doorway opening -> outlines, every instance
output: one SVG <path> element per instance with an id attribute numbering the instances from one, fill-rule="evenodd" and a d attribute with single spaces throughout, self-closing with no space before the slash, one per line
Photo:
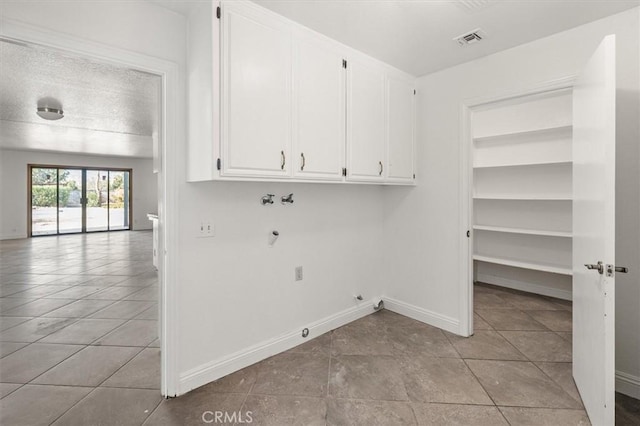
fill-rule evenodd
<path id="1" fill-rule="evenodd" d="M 572 94 L 573 76 L 504 96 L 472 100 L 462 106 L 463 124 L 462 155 L 462 226 L 468 230 L 463 237 L 467 249 L 462 253 L 465 270 L 462 275 L 461 312 L 463 313 L 461 334 L 474 335 L 474 317 L 480 324 L 484 321 L 474 313 L 474 283 L 479 282 L 501 287 L 507 290 L 525 292 L 563 300 L 572 300 L 571 262 L 572 198 Z M 477 296 L 481 299 L 492 299 L 492 296 Z"/>
<path id="2" fill-rule="evenodd" d="M 133 216 L 132 207 L 132 169 L 93 168 L 87 167 L 29 165 L 28 177 L 29 203 L 28 214 L 29 236 L 34 237 L 39 236 L 126 230 L 130 230 Z"/>
<path id="3" fill-rule="evenodd" d="M 175 345 L 176 338 L 175 331 L 176 316 L 175 307 L 175 252 L 167 248 L 174 247 L 177 230 L 176 211 L 177 207 L 176 142 L 184 108 L 181 92 L 179 65 L 170 61 L 46 29 L 38 28 L 16 22 L 3 23 L 0 40 L 19 46 L 37 47 L 50 52 L 60 52 L 62 56 L 123 69 L 131 78 L 126 80 L 135 83 L 138 77 L 145 75 L 159 79 L 157 102 L 158 111 L 150 120 L 157 118 L 151 136 L 153 152 L 152 163 L 153 183 L 148 183 L 157 187 L 157 201 L 153 210 L 149 211 L 141 207 L 141 202 L 136 198 L 136 211 L 141 212 L 134 217 L 133 229 L 140 221 L 142 212 L 158 213 L 158 251 L 157 278 L 159 288 L 158 303 L 160 359 L 160 394 L 174 397 L 178 392 L 178 382 Z M 130 143 L 126 144 L 131 150 L 129 156 L 141 158 L 136 153 L 141 144 L 140 138 L 130 132 L 109 131 L 105 138 L 99 138 L 88 143 L 88 139 L 80 137 L 70 140 L 76 133 L 68 133 L 64 141 L 54 146 L 68 149 L 69 153 L 80 152 L 81 147 L 89 146 L 105 148 L 95 155 L 112 156 L 113 136 L 117 134 L 131 137 Z M 104 236 L 103 240 L 114 239 L 125 239 L 135 234 L 121 233 L 86 234 L 96 238 Z M 65 158 L 60 161 L 32 161 L 25 164 L 69 164 Z M 141 175 L 136 171 L 136 185 L 139 194 L 147 194 L 142 188 Z M 91 84 L 84 87 L 113 89 L 113 84 L 97 85 Z M 130 114 L 134 125 L 140 122 L 138 115 Z M 140 105 L 138 100 L 127 105 Z M 57 240 L 34 239 L 43 242 Z M 20 168 L 26 174 L 28 167 Z M 26 199 L 22 206 L 27 207 L 28 203 Z M 33 147 L 48 152 L 52 150 Z M 82 234 L 77 234 L 77 238 L 84 238 Z M 96 117 L 110 117 L 102 114 Z M 29 181 L 26 175 L 23 183 Z M 91 99 L 100 98 L 94 95 Z"/>

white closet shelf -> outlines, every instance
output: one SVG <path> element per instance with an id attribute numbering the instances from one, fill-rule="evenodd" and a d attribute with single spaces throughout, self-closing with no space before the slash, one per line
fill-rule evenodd
<path id="1" fill-rule="evenodd" d="M 572 165 L 572 161 L 549 161 L 545 162 L 518 163 L 484 165 L 474 165 L 473 168 L 476 169 L 504 168 L 530 167 L 541 166 L 541 167 L 545 166 L 554 165 Z"/>
<path id="2" fill-rule="evenodd" d="M 553 231 L 519 228 L 515 228 L 492 226 L 478 225 L 474 225 L 472 229 L 477 230 L 504 233 L 522 234 L 531 235 L 545 236 L 567 238 L 572 238 L 572 232 Z"/>
<path id="3" fill-rule="evenodd" d="M 553 273 L 564 275 L 572 275 L 572 269 L 553 265 L 543 264 L 528 262 L 512 259 L 477 255 L 473 255 L 473 260 L 497 264 L 520 268 Z"/>
<path id="4" fill-rule="evenodd" d="M 519 131 L 505 133 L 501 133 L 489 135 L 478 136 L 473 138 L 473 142 L 481 143 L 485 141 L 493 141 L 503 139 L 508 139 L 531 136 L 540 135 L 547 133 L 565 132 L 571 131 L 573 126 L 571 124 L 567 125 L 555 126 L 546 128 L 534 129 Z"/>
<path id="5" fill-rule="evenodd" d="M 501 195 L 474 195 L 472 199 L 483 200 L 503 200 L 526 201 L 572 201 L 572 198 L 567 196 L 545 195 L 533 195 L 529 196 L 519 195 L 503 194 Z"/>

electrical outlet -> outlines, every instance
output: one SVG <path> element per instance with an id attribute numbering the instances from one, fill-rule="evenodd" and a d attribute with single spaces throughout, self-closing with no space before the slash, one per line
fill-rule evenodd
<path id="1" fill-rule="evenodd" d="M 303 267 L 301 266 L 299 266 L 295 268 L 295 281 L 299 281 L 303 280 Z"/>

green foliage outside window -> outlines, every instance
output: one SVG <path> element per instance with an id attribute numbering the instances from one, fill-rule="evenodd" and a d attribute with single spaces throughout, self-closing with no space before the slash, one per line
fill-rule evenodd
<path id="1" fill-rule="evenodd" d="M 32 185 L 32 205 L 35 207 L 57 207 L 56 197 L 57 193 L 55 185 Z M 68 201 L 71 190 L 70 188 L 61 186 L 59 189 L 59 203 L 60 207 L 65 207 Z"/>

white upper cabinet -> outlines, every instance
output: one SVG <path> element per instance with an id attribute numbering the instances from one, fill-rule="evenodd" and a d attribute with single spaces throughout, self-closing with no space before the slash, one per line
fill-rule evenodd
<path id="1" fill-rule="evenodd" d="M 354 181 L 374 181 L 381 182 L 385 180 L 386 150 L 386 129 L 385 76 L 384 69 L 373 64 L 358 60 L 350 60 L 347 65 L 348 87 L 347 112 L 347 180 Z"/>
<path id="2" fill-rule="evenodd" d="M 222 24 L 222 65 L 223 110 L 222 115 L 221 176 L 266 177 L 286 177 L 291 175 L 291 159 L 289 154 L 291 150 L 291 77 L 292 53 L 290 28 L 281 21 L 259 10 L 228 2 L 223 9 Z"/>
<path id="3" fill-rule="evenodd" d="M 400 183 L 412 183 L 414 179 L 414 118 L 415 100 L 413 82 L 405 79 L 390 77 L 387 82 L 387 106 L 388 128 L 386 181 Z"/>
<path id="4" fill-rule="evenodd" d="M 214 119 L 191 109 L 189 125 L 189 181 L 208 180 L 297 181 L 414 184 L 414 114 L 413 77 L 315 32 L 249 1 L 221 1 L 211 40 L 213 58 L 202 53 L 205 24 L 195 19 L 189 33 L 189 106 L 213 104 L 212 113 L 204 107 L 200 110 L 214 115 Z M 212 68 L 213 91 L 204 94 L 206 67 Z"/>
<path id="5" fill-rule="evenodd" d="M 343 57 L 334 45 L 304 32 L 294 33 L 294 51 L 293 84 L 294 102 L 293 107 L 294 127 L 292 168 L 294 176 L 304 179 L 342 180 L 342 170 L 344 166 L 345 140 L 345 70 L 343 66 Z"/>

